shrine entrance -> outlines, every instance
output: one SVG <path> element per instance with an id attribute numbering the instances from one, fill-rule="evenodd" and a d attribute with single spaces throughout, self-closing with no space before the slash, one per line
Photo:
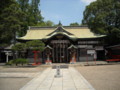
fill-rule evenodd
<path id="1" fill-rule="evenodd" d="M 70 44 L 69 40 L 53 40 L 51 41 L 52 49 L 52 62 L 55 63 L 68 63 L 70 61 L 68 48 Z"/>

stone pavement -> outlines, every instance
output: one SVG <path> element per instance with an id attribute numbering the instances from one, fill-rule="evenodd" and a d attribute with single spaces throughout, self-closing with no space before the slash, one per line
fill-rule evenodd
<path id="1" fill-rule="evenodd" d="M 34 79 L 29 82 L 23 87 L 19 90 L 94 90 L 94 89 L 86 79 L 76 70 L 72 67 L 67 68 L 69 69 L 60 69 L 62 77 L 58 77 L 56 78 L 54 77 L 56 73 L 56 69 L 48 68 L 41 74 L 36 76 Z"/>
<path id="2" fill-rule="evenodd" d="M 36 73 L 32 73 L 20 72 L 15 73 L 17 72 L 14 73 L 13 71 L 12 73 L 8 72 L 0 72 L 0 78 L 25 78 L 34 77 L 41 73 L 42 72 Z"/>

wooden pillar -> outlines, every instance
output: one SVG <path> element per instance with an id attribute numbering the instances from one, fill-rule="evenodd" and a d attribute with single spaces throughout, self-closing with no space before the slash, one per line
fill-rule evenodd
<path id="1" fill-rule="evenodd" d="M 96 60 L 97 58 L 96 49 L 94 55 L 93 53 L 94 57 L 95 64 L 96 66 Z"/>
<path id="2" fill-rule="evenodd" d="M 1 49 L 0 51 L 0 63 L 2 59 L 1 56 Z"/>
<path id="3" fill-rule="evenodd" d="M 58 63 L 58 51 L 57 53 L 58 49 L 58 44 L 56 44 L 56 60 Z"/>
<path id="4" fill-rule="evenodd" d="M 62 62 L 61 59 L 61 47 L 62 43 L 60 41 L 60 64 Z"/>
<path id="5" fill-rule="evenodd" d="M 53 63 L 54 61 L 54 43 L 53 45 L 52 55 L 53 57 Z"/>
<path id="6" fill-rule="evenodd" d="M 58 50 L 59 52 L 59 46 L 60 44 L 58 42 L 57 51 L 57 62 L 61 62 L 59 60 L 59 55 Z"/>
<path id="7" fill-rule="evenodd" d="M 77 48 L 77 60 L 76 61 L 80 60 L 79 59 L 79 53 L 78 52 L 79 48 Z"/>
<path id="8" fill-rule="evenodd" d="M 80 62 L 80 57 L 79 59 L 80 55 L 80 48 L 78 48 L 78 59 Z"/>
<path id="9" fill-rule="evenodd" d="M 57 63 L 57 44 L 56 42 L 55 47 L 56 51 L 55 52 L 56 56 L 55 54 L 56 60 L 55 60 Z"/>
<path id="10" fill-rule="evenodd" d="M 63 63 L 65 58 L 63 57 L 65 57 L 64 52 L 64 46 L 65 48 L 64 43 L 63 41 L 63 56 L 62 54 L 63 58 L 62 56 Z"/>
<path id="11" fill-rule="evenodd" d="M 42 53 L 42 64 L 44 60 L 44 50 Z"/>
<path id="12" fill-rule="evenodd" d="M 55 55 L 56 53 L 55 57 L 56 55 L 56 60 L 55 60 L 57 63 L 57 44 L 55 44 L 55 48 L 56 52 Z"/>
<path id="13" fill-rule="evenodd" d="M 88 59 L 87 48 L 86 49 L 86 63 L 88 66 Z"/>
<path id="14" fill-rule="evenodd" d="M 67 63 L 68 61 L 68 42 L 67 44 Z"/>

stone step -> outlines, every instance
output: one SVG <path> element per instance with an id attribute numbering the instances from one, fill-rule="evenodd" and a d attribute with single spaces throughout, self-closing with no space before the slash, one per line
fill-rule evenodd
<path id="1" fill-rule="evenodd" d="M 69 65 L 54 65 L 53 64 L 52 69 L 56 69 L 57 66 L 61 66 L 59 67 L 63 69 L 65 68 L 69 68 Z"/>

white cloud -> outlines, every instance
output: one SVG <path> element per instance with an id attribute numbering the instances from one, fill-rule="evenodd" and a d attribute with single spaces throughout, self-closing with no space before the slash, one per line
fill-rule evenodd
<path id="1" fill-rule="evenodd" d="M 95 0 L 81 0 L 82 2 L 88 5 L 89 4 L 92 2 L 97 1 Z"/>

